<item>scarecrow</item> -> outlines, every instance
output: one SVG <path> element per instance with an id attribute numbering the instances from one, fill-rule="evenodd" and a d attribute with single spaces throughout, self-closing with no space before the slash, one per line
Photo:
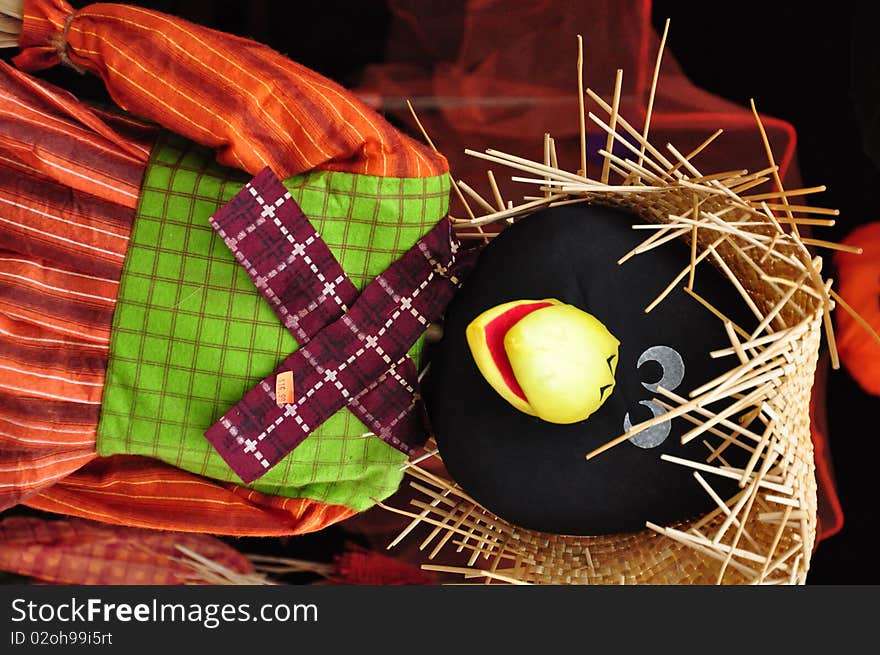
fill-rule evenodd
<path id="1" fill-rule="evenodd" d="M 769 208 L 737 195 L 769 179 L 729 170 L 729 176 L 704 176 L 677 150 L 670 161 L 643 139 L 637 163 L 614 156 L 614 145 L 640 137 L 619 115 L 620 80 L 612 106 L 597 99 L 610 115 L 600 181 L 588 177 L 583 144 L 579 171 L 563 171 L 546 144 L 543 164 L 493 151 L 487 157 L 538 176 L 543 199 L 474 216 L 464 226 L 448 215 L 449 175 L 444 157 L 398 132 L 345 89 L 261 45 L 137 7 L 101 3 L 75 10 L 62 0 L 3 1 L 4 30 L 19 31 L 16 67 L 2 65 L 0 137 L 0 273 L 7 282 L 0 298 L 0 430 L 7 443 L 0 472 L 1 502 L 128 526 L 235 535 L 283 535 L 317 530 L 367 509 L 395 493 L 407 468 L 437 490 L 414 523 L 429 517 L 450 527 L 438 550 L 456 533 L 493 561 L 492 578 L 529 581 L 615 581 L 627 563 L 658 555 L 666 567 L 686 556 L 696 577 L 678 577 L 650 566 L 633 581 L 693 581 L 779 577 L 803 582 L 815 534 L 815 481 L 805 408 L 818 345 L 818 320 L 832 304 L 796 228 L 813 219 L 789 215 L 790 235 Z M 603 276 L 631 244 L 631 223 L 664 219 L 691 244 L 689 298 L 663 295 L 650 304 L 655 323 L 631 320 L 656 293 L 651 281 L 673 276 L 682 263 L 662 250 L 635 260 L 631 276 Z M 90 107 L 27 74 L 60 64 L 99 75 L 125 115 Z M 727 486 L 671 476 L 657 462 L 693 463 L 705 444 Z M 435 434 L 451 476 L 447 482 L 407 461 Z M 446 322 L 430 379 L 427 409 L 422 394 L 424 331 L 443 318 Z M 768 251 L 772 281 L 744 290 L 754 246 Z M 675 393 L 688 375 L 688 384 L 730 403 L 711 412 Z M 673 526 L 684 520 L 719 529 L 716 540 L 652 523 L 643 535 L 645 515 Z M 574 387 L 590 387 L 589 406 L 558 400 Z M 696 266 L 708 258 L 718 266 L 699 278 L 707 301 L 693 289 Z M 609 573 L 595 571 L 589 548 L 617 563 Z M 585 472 L 583 460 L 608 451 L 604 466 Z M 481 227 L 516 221 L 494 239 Z M 792 416 L 772 404 L 779 384 Z M 763 555 L 739 546 L 741 539 L 768 547 Z M 735 519 L 754 510 L 766 526 Z M 788 205 L 778 173 L 776 199 Z M 720 315 L 726 332 L 706 329 Z M 549 372 L 560 373 L 556 386 L 544 386 Z M 721 446 L 695 437 L 721 436 Z M 593 350 L 596 357 L 566 359 Z"/>

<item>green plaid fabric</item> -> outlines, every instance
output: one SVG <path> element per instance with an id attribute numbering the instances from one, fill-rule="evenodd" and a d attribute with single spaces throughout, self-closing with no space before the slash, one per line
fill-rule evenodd
<path id="1" fill-rule="evenodd" d="M 103 456 L 122 453 L 150 456 L 194 473 L 229 482 L 240 482 L 204 437 L 204 431 L 298 346 L 208 223 L 208 218 L 241 189 L 249 178 L 215 163 L 212 152 L 169 134 L 156 147 L 148 168 L 121 280 L 111 339 L 110 355 L 98 434 L 98 452 Z M 313 172 L 284 182 L 353 282 L 360 290 L 409 248 L 447 212 L 449 176 L 426 178 L 385 178 L 334 172 Z M 347 408 L 336 413 L 290 454 L 250 487 L 267 494 L 308 498 L 363 510 L 394 492 L 400 483 L 405 455 L 375 437 L 364 437 L 367 429 Z M 410 353 L 418 364 L 421 342 Z"/>

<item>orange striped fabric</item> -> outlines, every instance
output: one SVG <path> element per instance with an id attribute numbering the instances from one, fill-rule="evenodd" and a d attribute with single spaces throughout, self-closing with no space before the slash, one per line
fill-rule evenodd
<path id="1" fill-rule="evenodd" d="M 107 357 L 110 322 L 140 183 L 156 128 L 87 107 L 66 93 L 0 63 L 0 454 L 0 509 L 20 502 L 38 509 L 123 525 L 236 535 L 285 535 L 316 530 L 355 514 L 350 508 L 307 500 L 278 498 L 200 478 L 156 461 L 134 457 L 96 458 L 94 443 Z M 254 173 L 268 164 L 284 177 L 315 167 L 381 175 L 426 176 L 446 172 L 446 160 L 400 134 L 337 85 L 259 45 L 152 12 L 119 5 L 93 5 L 78 12 L 67 27 L 70 60 L 101 75 L 119 105 L 217 150 L 220 161 Z M 25 23 L 17 65 L 34 70 L 57 64 L 60 56 L 50 42 L 63 31 L 73 9 L 62 0 L 30 0 L 25 3 Z"/>
<path id="2" fill-rule="evenodd" d="M 14 60 L 19 67 L 33 71 L 59 63 L 60 57 L 51 41 L 66 31 L 66 55 L 72 64 L 100 75 L 115 101 L 127 111 L 154 120 L 190 139 L 217 149 L 219 162 L 256 174 L 269 165 L 281 179 L 317 168 L 385 176 L 432 176 L 447 172 L 446 159 L 399 132 L 337 84 L 296 63 L 265 46 L 138 7 L 113 4 L 93 4 L 76 11 L 63 0 L 38 0 L 25 3 L 23 32 L 19 43 L 26 50 Z"/>
<path id="3" fill-rule="evenodd" d="M 293 535 L 316 531 L 354 515 L 355 511 L 347 507 L 310 500 L 269 496 L 234 485 L 215 482 L 172 467 L 160 461 L 134 456 L 115 456 L 107 458 L 99 458 L 40 493 L 29 498 L 25 504 L 33 508 L 60 514 L 67 514 L 102 522 L 146 528 L 237 536 L 274 536 Z"/>
<path id="4" fill-rule="evenodd" d="M 108 352 L 110 323 L 140 181 L 149 153 L 149 129 L 124 119 L 113 124 L 72 99 L 66 92 L 40 83 L 0 61 L 0 255 L 0 502 L 0 509 L 20 501 L 92 460 L 95 456 L 95 434 Z"/>

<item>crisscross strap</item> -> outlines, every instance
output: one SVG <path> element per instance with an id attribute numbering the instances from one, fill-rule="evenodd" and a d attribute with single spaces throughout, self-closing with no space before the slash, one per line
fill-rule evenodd
<path id="1" fill-rule="evenodd" d="M 323 240 L 278 178 L 267 167 L 210 219 L 212 225 L 254 282 L 256 287 L 301 346 L 306 345 L 314 335 L 348 311 L 360 294 Z M 417 371 L 415 365 L 407 355 L 396 369 L 396 375 L 389 375 L 372 390 L 348 402 L 349 409 L 380 438 L 406 454 L 423 445 L 427 435 L 427 418 L 423 403 L 417 391 Z M 388 398 L 401 394 L 407 397 L 397 404 L 405 408 L 393 414 L 389 412 Z"/>
<path id="2" fill-rule="evenodd" d="M 405 375 L 406 353 L 431 321 L 439 320 L 464 276 L 474 265 L 476 254 L 470 250 L 462 250 L 447 218 L 442 220 L 408 251 L 366 287 L 350 308 L 289 357 L 206 432 L 206 437 L 235 472 L 247 483 L 256 479 L 306 438 L 313 430 L 341 407 L 363 405 L 365 400 L 382 410 L 382 425 L 390 430 L 411 413 L 419 397 Z M 261 196 L 258 214 L 250 214 L 252 223 L 272 217 L 272 226 L 287 233 L 264 239 L 268 243 L 284 242 L 283 260 L 276 253 L 267 259 L 275 270 L 296 251 L 301 262 L 307 266 L 305 254 L 321 238 L 312 230 L 310 234 L 301 224 L 309 222 L 301 213 L 285 217 L 300 225 L 287 227 L 274 209 L 266 210 L 278 201 Z M 289 370 L 294 375 L 296 394 L 293 403 L 278 406 L 274 392 L 276 376 Z M 230 225 L 221 236 L 234 238 L 237 250 L 247 237 L 260 231 L 237 222 L 238 231 Z M 341 297 L 330 299 L 322 290 L 324 306 L 345 304 Z M 248 260 L 260 284 L 268 285 L 268 279 Z M 308 245 L 297 240 L 297 236 L 312 240 Z M 260 257 L 260 269 L 265 268 L 267 258 Z M 245 192 L 256 199 L 250 189 Z"/>

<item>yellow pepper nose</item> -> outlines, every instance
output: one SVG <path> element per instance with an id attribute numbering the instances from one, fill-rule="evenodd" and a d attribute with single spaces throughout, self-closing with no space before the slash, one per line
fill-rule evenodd
<path id="1" fill-rule="evenodd" d="M 487 382 L 517 409 L 552 423 L 567 424 L 584 420 L 597 410 L 611 394 L 614 388 L 619 342 L 597 318 L 579 308 L 549 299 L 515 301 L 491 309 L 477 317 L 467 328 L 467 338 L 474 360 Z"/>

